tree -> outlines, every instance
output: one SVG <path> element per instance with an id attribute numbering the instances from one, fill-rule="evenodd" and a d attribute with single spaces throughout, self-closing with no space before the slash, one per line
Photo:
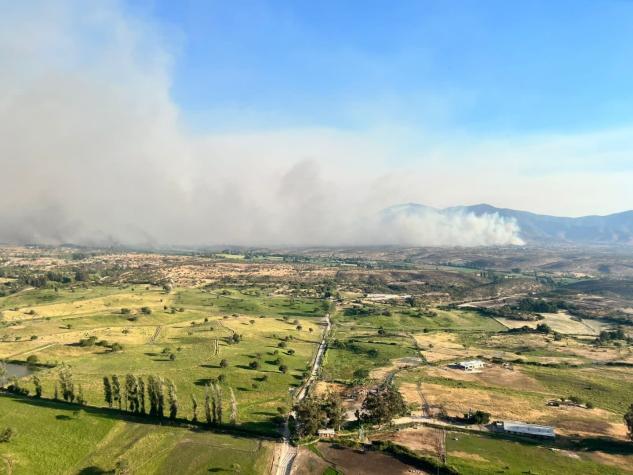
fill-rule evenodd
<path id="1" fill-rule="evenodd" d="M 231 401 L 231 405 L 230 422 L 233 426 L 237 423 L 238 419 L 238 407 L 234 392 L 232 388 L 229 388 L 230 395 Z"/>
<path id="2" fill-rule="evenodd" d="M 198 405 L 197 400 L 193 394 L 191 394 L 192 412 L 192 422 L 197 422 L 198 418 L 197 417 L 197 409 Z"/>
<path id="3" fill-rule="evenodd" d="M 250 362 L 248 366 L 252 369 L 258 369 L 259 367 L 260 366 L 258 361 L 254 360 Z"/>
<path id="4" fill-rule="evenodd" d="M 117 375 L 112 375 L 112 398 L 114 403 L 115 401 L 118 405 L 119 410 L 123 409 L 122 408 L 122 404 L 121 387 L 119 379 Z"/>
<path id="5" fill-rule="evenodd" d="M 342 404 L 342 401 L 339 395 L 335 393 L 330 393 L 328 397 L 324 406 L 325 411 L 328 418 L 329 425 L 333 427 L 336 431 L 340 430 L 341 426 L 345 420 L 345 411 Z"/>
<path id="6" fill-rule="evenodd" d="M 69 366 L 63 364 L 59 372 L 59 381 L 62 392 L 62 396 L 65 401 L 70 402 L 74 402 L 75 398 L 75 392 L 72 372 Z"/>
<path id="7" fill-rule="evenodd" d="M 383 423 L 391 421 L 394 417 L 406 414 L 407 408 L 401 395 L 397 389 L 391 384 L 385 384 L 375 391 L 368 394 L 363 402 L 360 414 L 360 420 L 372 423 Z"/>
<path id="8" fill-rule="evenodd" d="M 140 405 L 138 399 L 138 384 L 137 380 L 135 376 L 131 374 L 126 374 L 125 390 L 126 398 L 128 406 L 128 411 L 138 413 L 140 409 Z"/>
<path id="9" fill-rule="evenodd" d="M 79 405 L 86 405 L 86 398 L 85 400 L 83 389 L 81 384 L 79 384 L 78 389 L 78 393 L 76 399 L 76 400 Z"/>
<path id="10" fill-rule="evenodd" d="M 33 375 L 32 380 L 33 383 L 35 388 L 35 397 L 37 398 L 41 398 L 42 394 L 42 387 L 40 378 L 36 375 Z"/>
<path id="11" fill-rule="evenodd" d="M 167 386 L 170 419 L 175 420 L 177 416 L 178 409 L 178 405 L 176 388 L 173 382 L 169 378 L 166 382 Z"/>
<path id="12" fill-rule="evenodd" d="M 228 363 L 227 359 L 222 359 L 220 362 L 220 366 L 221 368 L 225 368 L 228 367 L 229 363 Z"/>
<path id="13" fill-rule="evenodd" d="M 279 366 L 279 371 L 283 374 L 287 373 L 288 369 L 288 366 L 284 364 L 283 364 Z"/>
<path id="14" fill-rule="evenodd" d="M 211 424 L 213 420 L 212 418 L 211 403 L 210 401 L 211 397 L 210 390 L 210 386 L 207 384 L 205 387 L 205 415 L 207 423 L 207 424 Z"/>
<path id="15" fill-rule="evenodd" d="M 113 395 L 112 388 L 109 378 L 106 376 L 104 376 L 103 379 L 104 399 L 106 403 L 107 403 L 109 408 L 112 408 L 113 399 Z"/>
<path id="16" fill-rule="evenodd" d="M 624 420 L 628 430 L 628 434 L 630 439 L 633 440 L 633 405 L 632 403 L 628 410 L 624 416 Z"/>
<path id="17" fill-rule="evenodd" d="M 138 376 L 137 380 L 138 384 L 137 400 L 139 407 L 139 413 L 143 415 L 147 414 L 146 413 L 145 400 L 145 384 L 142 378 Z"/>
<path id="18" fill-rule="evenodd" d="M 320 401 L 312 397 L 307 397 L 294 407 L 297 424 L 297 432 L 300 436 L 304 436 L 316 434 L 319 429 L 326 427 L 327 417 Z"/>
<path id="19" fill-rule="evenodd" d="M 58 384 L 59 383 L 55 382 L 54 387 L 54 400 L 58 400 L 59 398 L 59 391 Z"/>
<path id="20" fill-rule="evenodd" d="M 215 396 L 216 402 L 215 406 L 216 408 L 216 415 L 215 419 L 217 424 L 222 424 L 223 414 L 222 388 L 219 384 L 215 384 Z"/>
<path id="21" fill-rule="evenodd" d="M 156 417 L 162 418 L 164 415 L 164 392 L 163 387 L 164 383 L 162 378 L 151 375 L 148 378 L 148 396 L 150 400 L 150 415 Z"/>
<path id="22" fill-rule="evenodd" d="M 544 323 L 538 323 L 536 327 L 536 331 L 540 333 L 543 333 L 548 334 L 552 332 L 551 328 L 548 324 Z"/>

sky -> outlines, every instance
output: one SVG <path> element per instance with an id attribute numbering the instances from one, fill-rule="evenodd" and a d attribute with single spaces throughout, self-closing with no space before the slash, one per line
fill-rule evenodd
<path id="1" fill-rule="evenodd" d="M 519 243 L 517 226 L 498 217 L 447 216 L 432 212 L 412 222 L 409 216 L 385 229 L 380 210 L 401 203 L 415 202 L 438 208 L 479 203 L 564 216 L 606 214 L 633 208 L 633 28 L 633 2 L 626 0 L 492 1 L 243 1 L 93 0 L 34 0 L 27 2 L 0 1 L 0 160 L 4 198 L 0 208 L 0 241 L 161 244 L 232 244 L 283 245 L 348 244 L 467 245 Z"/>
<path id="2" fill-rule="evenodd" d="M 385 122 L 453 130 L 482 137 L 506 134 L 587 132 L 629 124 L 633 118 L 633 90 L 631 85 L 633 46 L 631 27 L 633 2 L 616 0 L 570 0 L 515 2 L 486 0 L 426 1 L 232 1 L 186 0 L 178 3 L 168 0 L 137 4 L 137 10 L 171 29 L 177 54 L 174 71 L 173 98 L 186 112 L 191 123 L 203 129 L 322 126 L 346 129 L 365 129 Z M 246 117 L 226 119 L 224 111 Z"/>

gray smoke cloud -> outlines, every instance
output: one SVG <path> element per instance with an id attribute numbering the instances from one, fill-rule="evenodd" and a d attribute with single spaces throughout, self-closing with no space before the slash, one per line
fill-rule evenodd
<path id="1" fill-rule="evenodd" d="M 151 26 L 124 15 L 116 3 L 92 4 L 89 12 L 76 2 L 6 2 L 0 21 L 0 171 L 1 177 L 0 242 L 156 245 L 165 244 L 211 245 L 216 244 L 257 245 L 337 245 L 341 244 L 464 245 L 521 244 L 516 224 L 491 215 L 481 216 L 431 211 L 414 216 L 403 215 L 386 220 L 379 211 L 406 196 L 402 186 L 377 167 L 366 165 L 384 160 L 384 151 L 371 137 L 324 129 L 253 133 L 196 134 L 187 130 L 170 95 L 171 55 Z"/>

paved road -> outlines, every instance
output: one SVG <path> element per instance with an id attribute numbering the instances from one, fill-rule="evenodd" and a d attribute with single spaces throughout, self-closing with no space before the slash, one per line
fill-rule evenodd
<path id="1" fill-rule="evenodd" d="M 288 420 L 284 426 L 283 439 L 277 460 L 279 461 L 273 467 L 272 473 L 275 475 L 290 475 L 292 471 L 292 466 L 298 452 L 296 447 L 292 446 L 289 442 L 290 438 L 290 431 L 288 425 Z M 297 394 L 295 398 L 296 403 L 302 401 L 306 396 L 311 386 L 317 377 L 327 345 L 327 338 L 331 329 L 331 325 L 330 314 L 325 315 L 326 328 L 324 329 L 322 339 L 314 359 L 311 372 L 308 379 Z"/>

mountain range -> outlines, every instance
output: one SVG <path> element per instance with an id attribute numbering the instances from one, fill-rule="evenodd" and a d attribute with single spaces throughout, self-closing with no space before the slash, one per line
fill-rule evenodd
<path id="1" fill-rule="evenodd" d="M 481 204 L 466 206 L 460 206 L 438 209 L 415 203 L 409 203 L 390 207 L 382 212 L 392 216 L 402 214 L 411 216 L 422 215 L 431 211 L 446 215 L 459 214 L 472 214 L 476 216 L 497 215 L 507 220 L 514 220 L 519 228 L 519 237 L 528 244 L 633 244 L 633 210 L 602 216 L 595 215 L 579 217 L 562 217 L 538 214 L 530 212 L 504 208 L 500 208 L 487 204 Z"/>

